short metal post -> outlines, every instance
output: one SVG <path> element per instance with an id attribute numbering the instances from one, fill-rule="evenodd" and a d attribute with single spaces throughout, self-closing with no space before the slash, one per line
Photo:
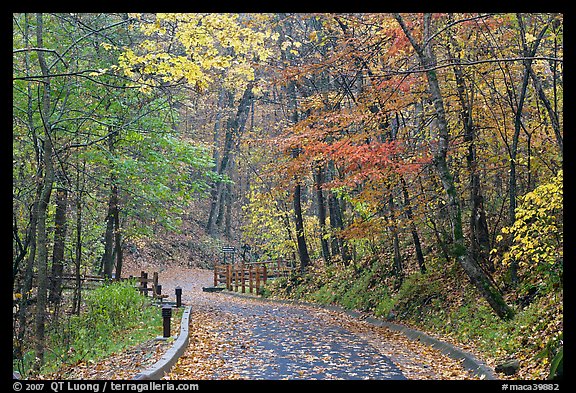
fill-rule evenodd
<path id="1" fill-rule="evenodd" d="M 166 305 L 162 307 L 163 327 L 163 337 L 166 338 L 170 337 L 170 327 L 172 312 L 172 307 L 168 305 Z"/>
<path id="2" fill-rule="evenodd" d="M 181 302 L 182 288 L 178 286 L 175 288 L 176 302 L 176 307 L 179 308 L 181 307 Z"/>

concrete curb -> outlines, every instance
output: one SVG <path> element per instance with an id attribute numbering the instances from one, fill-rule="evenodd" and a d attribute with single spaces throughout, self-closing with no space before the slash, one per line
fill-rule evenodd
<path id="1" fill-rule="evenodd" d="M 377 326 L 383 326 L 395 331 L 399 331 L 412 340 L 417 340 L 433 347 L 453 359 L 460 361 L 463 367 L 475 375 L 486 380 L 494 380 L 499 379 L 491 368 L 473 355 L 450 344 L 439 340 L 423 332 L 373 317 L 371 317 L 357 311 L 345 309 L 341 307 L 333 305 L 326 305 L 290 300 L 272 299 L 253 296 L 234 292 L 222 291 L 221 293 L 234 296 L 284 304 L 303 305 L 332 311 L 341 312 L 358 319 L 362 319 L 371 324 Z"/>
<path id="2" fill-rule="evenodd" d="M 191 307 L 187 306 L 183 313 L 180 326 L 180 333 L 171 348 L 153 365 L 149 368 L 137 374 L 132 380 L 160 380 L 173 366 L 184 352 L 189 342 L 189 322 Z"/>
<path id="3" fill-rule="evenodd" d="M 463 367 L 468 370 L 473 374 L 486 380 L 493 380 L 498 379 L 491 368 L 471 354 L 458 348 L 453 345 L 437 339 L 423 332 L 411 328 L 372 317 L 367 317 L 363 320 L 375 326 L 383 326 L 395 331 L 401 332 L 410 339 L 419 341 L 431 346 L 453 359 L 460 361 Z M 362 314 L 354 311 L 341 309 L 338 310 L 357 318 L 363 317 Z"/>

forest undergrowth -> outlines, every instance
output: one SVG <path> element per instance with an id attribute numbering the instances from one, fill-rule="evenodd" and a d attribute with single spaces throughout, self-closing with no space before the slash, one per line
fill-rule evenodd
<path id="1" fill-rule="evenodd" d="M 22 343 L 18 345 L 24 353 L 20 361 L 16 361 L 13 366 L 23 377 L 34 379 L 61 379 L 68 369 L 88 369 L 88 374 L 83 378 L 93 378 L 93 374 L 100 370 L 91 370 L 91 365 L 120 353 L 125 352 L 159 336 L 162 331 L 162 319 L 159 309 L 150 298 L 139 293 L 132 282 L 125 281 L 106 284 L 96 289 L 87 291 L 85 303 L 79 315 L 69 313 L 59 318 L 57 324 L 53 324 L 47 334 L 46 345 L 48 349 L 44 366 L 39 370 L 34 370 L 34 352 L 27 346 L 32 343 Z M 178 322 L 181 311 L 176 308 L 172 319 Z"/>

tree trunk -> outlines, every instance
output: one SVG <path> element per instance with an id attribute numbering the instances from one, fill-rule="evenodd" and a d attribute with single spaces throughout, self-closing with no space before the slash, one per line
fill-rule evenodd
<path id="1" fill-rule="evenodd" d="M 218 169 L 219 175 L 223 175 L 228 172 L 228 168 L 232 155 L 232 151 L 238 144 L 240 138 L 244 131 L 254 96 L 252 89 L 254 83 L 249 83 L 245 90 L 240 102 L 234 119 L 230 119 L 227 126 L 223 153 L 220 165 Z M 217 180 L 214 184 L 211 191 L 211 202 L 209 215 L 206 227 L 207 233 L 213 235 L 215 232 L 215 226 L 220 209 L 219 203 L 223 195 L 223 181 Z"/>
<path id="2" fill-rule="evenodd" d="M 232 239 L 232 218 L 233 196 L 233 187 L 232 183 L 227 183 L 226 186 L 226 199 L 225 197 L 226 203 L 225 202 L 226 207 L 224 221 L 224 234 L 227 239 L 230 240 Z"/>
<path id="3" fill-rule="evenodd" d="M 68 190 L 64 187 L 60 187 L 56 189 L 56 202 L 55 221 L 54 240 L 52 266 L 50 292 L 49 301 L 55 303 L 59 303 L 61 294 L 62 276 L 64 268 L 64 261 L 65 243 L 67 228 L 67 219 L 66 215 L 68 198 Z"/>
<path id="4" fill-rule="evenodd" d="M 30 217 L 30 228 L 29 249 L 27 257 L 22 289 L 21 292 L 22 296 L 20 300 L 19 315 L 19 325 L 17 345 L 15 348 L 15 352 L 20 360 L 23 354 L 21 351 L 26 332 L 28 303 L 33 283 L 33 274 L 34 262 L 36 254 L 37 238 L 37 221 L 39 202 L 42 190 L 41 176 L 40 178 L 39 170 L 36 179 L 38 185 L 36 193 L 36 197 L 32 205 L 32 209 Z"/>
<path id="5" fill-rule="evenodd" d="M 109 198 L 106 220 L 106 227 L 104 241 L 104 253 L 102 257 L 102 275 L 106 278 L 111 278 L 114 265 L 114 215 L 115 195 L 112 191 Z"/>
<path id="6" fill-rule="evenodd" d="M 495 271 L 494 264 L 490 262 L 489 257 L 490 244 L 489 241 L 489 231 L 485 212 L 483 208 L 483 196 L 481 190 L 480 173 L 479 175 L 476 151 L 476 132 L 472 114 L 472 110 L 473 92 L 468 93 L 461 65 L 459 63 L 460 59 L 450 54 L 451 60 L 456 64 L 453 68 L 457 87 L 457 93 L 461 108 L 460 115 L 464 130 L 464 140 L 468 145 L 468 153 L 466 157 L 469 174 L 470 198 L 471 210 L 469 224 L 470 232 L 471 254 L 474 259 L 487 266 L 490 273 Z M 458 43 L 451 37 L 452 44 L 458 49 Z"/>
<path id="7" fill-rule="evenodd" d="M 492 283 L 476 261 L 472 257 L 466 246 L 463 232 L 460 202 L 453 178 L 447 164 L 447 156 L 449 144 L 449 129 L 444 108 L 444 103 L 436 73 L 433 68 L 436 62 L 432 49 L 432 41 L 423 49 L 415 40 L 399 14 L 393 14 L 418 55 L 422 68 L 427 69 L 426 74 L 430 93 L 433 103 L 438 124 L 438 146 L 434 154 L 433 162 L 448 199 L 448 209 L 453 237 L 453 251 L 459 263 L 468 276 L 471 282 L 487 301 L 497 315 L 503 319 L 511 319 L 514 314 L 513 310 L 506 304 L 498 288 Z M 427 41 L 431 34 L 431 14 L 427 13 L 424 17 L 424 31 L 423 40 Z"/>
<path id="8" fill-rule="evenodd" d="M 102 259 L 102 273 L 105 278 L 111 278 L 114 267 L 114 227 L 115 217 L 118 201 L 118 191 L 115 178 L 112 161 L 110 164 L 112 169 L 110 179 L 111 185 L 106 220 L 106 228 L 104 241 L 105 243 L 104 253 Z M 108 144 L 110 155 L 114 156 L 115 147 L 114 149 L 115 140 L 114 133 L 109 132 Z"/>
<path id="9" fill-rule="evenodd" d="M 320 229 L 320 241 L 324 260 L 328 265 L 330 262 L 330 254 L 329 243 L 327 234 L 326 221 L 326 206 L 325 199 L 323 193 L 322 187 L 324 180 L 323 174 L 324 170 L 323 166 L 319 166 L 314 170 L 315 190 L 318 208 L 318 217 Z"/>
<path id="10" fill-rule="evenodd" d="M 517 207 L 517 185 L 516 162 L 520 132 L 523 126 L 522 119 L 523 106 L 527 93 L 527 88 L 529 83 L 532 60 L 526 58 L 523 62 L 524 66 L 524 73 L 522 83 L 518 97 L 516 108 L 512 107 L 515 115 L 514 124 L 514 134 L 510 151 L 509 172 L 509 184 L 508 193 L 509 199 L 508 222 L 509 226 L 513 225 L 515 221 L 515 211 Z M 523 20 L 522 15 L 518 13 L 516 16 L 523 46 L 523 55 L 526 57 L 533 57 L 536 53 L 540 42 L 548 28 L 548 25 L 542 29 L 539 35 L 534 41 L 531 48 L 527 46 Z M 510 275 L 512 285 L 516 285 L 518 281 L 517 271 L 519 262 L 513 259 L 510 265 Z"/>
<path id="11" fill-rule="evenodd" d="M 421 273 L 424 274 L 426 273 L 425 263 L 420 240 L 414 220 L 413 214 L 411 206 L 408 192 L 406 183 L 404 178 L 401 175 L 400 178 L 401 184 L 404 201 L 404 205 L 406 216 L 409 221 L 410 229 L 414 244 L 415 248 L 417 262 Z"/>
<path id="12" fill-rule="evenodd" d="M 80 171 L 77 171 L 76 186 L 76 238 L 75 261 L 75 275 L 76 283 L 73 301 L 73 310 L 72 312 L 78 315 L 80 314 L 81 298 L 81 272 L 82 250 L 82 198 L 84 190 L 84 184 L 80 185 Z M 82 173 L 85 173 L 86 163 L 84 160 L 83 163 Z"/>
<path id="13" fill-rule="evenodd" d="M 114 225 L 115 228 L 114 233 L 114 253 L 116 257 L 116 261 L 115 278 L 120 279 L 121 278 L 123 263 L 122 236 L 122 230 L 120 224 L 120 212 L 118 191 L 118 187 L 116 185 L 113 190 L 115 197 L 115 203 L 113 211 Z"/>
<path id="14" fill-rule="evenodd" d="M 389 229 L 391 234 L 393 238 L 393 245 L 394 257 L 393 272 L 396 278 L 395 281 L 394 286 L 396 290 L 400 288 L 404 278 L 403 264 L 400 249 L 399 243 L 398 228 L 396 224 L 395 209 L 392 192 L 389 188 L 389 196 L 388 200 L 389 210 Z"/>
<path id="15" fill-rule="evenodd" d="M 342 215 L 342 208 L 340 205 L 339 199 L 332 191 L 328 191 L 328 205 L 330 220 L 330 224 L 333 234 L 331 245 L 332 255 L 340 255 L 344 264 L 347 265 L 350 263 L 351 259 L 347 243 L 338 233 L 344 229 L 344 221 Z M 331 160 L 328 164 L 327 177 L 327 181 L 333 180 L 335 176 L 335 169 L 334 164 Z"/>
<path id="16" fill-rule="evenodd" d="M 43 86 L 42 107 L 40 114 L 42 121 L 45 134 L 43 158 L 44 174 L 38 208 L 37 237 L 38 263 L 38 281 L 37 298 L 35 320 L 35 353 L 36 361 L 34 367 L 38 371 L 44 362 L 45 340 L 45 315 L 46 311 L 48 282 L 47 275 L 48 249 L 48 237 L 46 224 L 47 216 L 47 210 L 52 190 L 55 175 L 52 161 L 53 149 L 51 131 L 51 126 L 49 117 L 51 104 L 50 97 L 50 82 L 49 71 L 42 51 L 38 51 L 38 60 L 44 81 Z M 36 30 L 37 36 L 37 46 L 43 49 L 43 15 L 40 13 L 36 16 L 37 22 Z"/>

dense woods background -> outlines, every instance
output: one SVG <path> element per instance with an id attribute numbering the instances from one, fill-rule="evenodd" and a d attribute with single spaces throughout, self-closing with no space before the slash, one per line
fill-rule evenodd
<path id="1" fill-rule="evenodd" d="M 158 261 L 175 259 L 185 264 L 210 267 L 222 245 L 234 245 L 249 259 L 287 259 L 298 265 L 300 273 L 270 289 L 276 295 L 343 304 L 468 340 L 466 334 L 481 328 L 490 333 L 476 345 L 494 357 L 515 356 L 525 361 L 524 376 L 542 378 L 562 346 L 563 250 L 563 15 L 554 13 L 336 14 L 28 14 L 13 14 L 13 227 L 14 361 L 43 365 L 49 332 L 60 330 L 71 313 L 82 313 L 81 275 L 123 276 L 123 264 L 152 249 Z M 76 276 L 71 290 L 63 289 L 63 275 Z"/>

